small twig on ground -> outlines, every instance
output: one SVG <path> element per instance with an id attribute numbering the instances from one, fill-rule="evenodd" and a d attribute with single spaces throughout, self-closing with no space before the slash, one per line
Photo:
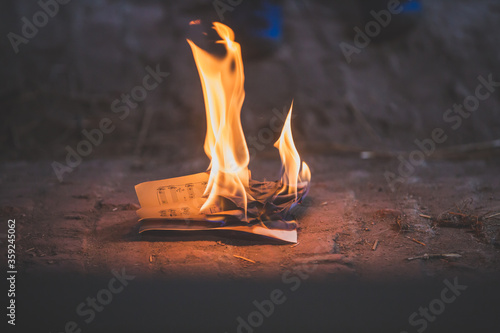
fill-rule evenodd
<path id="1" fill-rule="evenodd" d="M 372 247 L 372 250 L 375 251 L 377 249 L 379 242 L 378 238 L 374 243 Z"/>
<path id="2" fill-rule="evenodd" d="M 419 214 L 419 216 L 424 218 L 431 219 L 432 219 L 432 217 L 428 215 L 423 214 Z"/>
<path id="3" fill-rule="evenodd" d="M 241 259 L 255 264 L 256 262 L 253 260 L 237 255 L 232 255 L 235 257 L 239 259 Z"/>
<path id="4" fill-rule="evenodd" d="M 456 215 L 464 217 L 467 217 L 467 215 L 462 213 L 450 212 L 448 212 L 449 214 Z"/>
<path id="5" fill-rule="evenodd" d="M 427 260 L 432 259 L 455 258 L 459 258 L 463 257 L 459 254 L 452 253 L 448 254 L 425 254 L 420 256 L 412 257 L 407 258 L 408 261 L 416 260 L 418 259 Z"/>
<path id="6" fill-rule="evenodd" d="M 426 244 L 414 238 L 407 236 L 405 237 L 413 241 L 414 242 L 424 246 L 426 246 Z"/>
<path id="7" fill-rule="evenodd" d="M 489 219 L 500 215 L 500 212 L 496 213 L 492 215 L 486 217 L 483 219 Z"/>

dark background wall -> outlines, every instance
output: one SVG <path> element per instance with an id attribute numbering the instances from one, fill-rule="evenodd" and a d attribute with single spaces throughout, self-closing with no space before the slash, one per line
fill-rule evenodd
<path id="1" fill-rule="evenodd" d="M 421 13 L 395 16 L 382 33 L 348 63 L 340 48 L 342 41 L 353 45 L 354 27 L 361 27 L 372 18 L 363 14 L 372 8 L 384 8 L 375 2 L 329 1 L 297 1 L 276 1 L 283 11 L 281 42 L 274 44 L 274 51 L 258 58 L 251 51 L 264 47 L 244 36 L 250 29 L 252 3 L 245 1 L 223 14 L 223 22 L 234 28 L 244 51 L 246 98 L 242 118 L 247 136 L 257 135 L 259 129 L 268 126 L 273 109 L 287 110 L 293 98 L 297 116 L 294 127 L 299 147 L 327 147 L 331 144 L 382 150 L 412 149 L 415 138 L 428 138 L 435 127 L 445 127 L 449 138 L 442 146 L 479 142 L 497 139 L 500 132 L 500 93 L 496 92 L 480 104 L 478 110 L 455 130 L 443 121 L 443 112 L 474 92 L 480 74 L 500 80 L 500 5 L 496 0 L 422 1 Z M 28 43 L 19 45 L 19 52 L 15 53 L 7 35 L 10 31 L 21 35 L 24 16 L 30 20 L 41 8 L 35 0 L 2 1 L 1 8 L 0 98 L 1 116 L 0 144 L 5 158 L 50 158 L 64 156 L 66 146 L 79 142 L 82 130 L 96 128 L 103 117 L 112 118 L 117 127 L 94 152 L 98 155 L 145 154 L 200 154 L 205 130 L 204 106 L 198 74 L 186 38 L 200 33 L 187 23 L 200 17 L 203 23 L 220 20 L 213 1 L 103 0 L 71 1 L 60 8 Z M 146 66 L 159 67 L 170 74 L 124 121 L 111 111 L 111 102 L 142 82 Z"/>

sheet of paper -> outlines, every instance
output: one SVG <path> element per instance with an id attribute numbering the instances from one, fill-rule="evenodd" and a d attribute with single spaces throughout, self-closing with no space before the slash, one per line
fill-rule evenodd
<path id="1" fill-rule="evenodd" d="M 209 177 L 208 173 L 204 172 L 186 176 L 162 180 L 146 182 L 136 185 L 135 188 L 141 207 L 137 212 L 141 222 L 140 232 L 152 230 L 185 230 L 230 230 L 251 233 L 295 243 L 297 239 L 297 230 L 291 230 L 268 228 L 259 224 L 221 226 L 216 223 L 211 223 L 205 214 L 200 213 L 200 209 L 206 200 L 203 196 Z M 208 207 L 211 215 L 221 211 L 218 206 Z M 205 222 L 196 227 L 189 221 L 200 221 Z"/>
<path id="2" fill-rule="evenodd" d="M 209 175 L 205 172 L 186 176 L 142 183 L 135 186 L 141 209 L 136 212 L 141 219 L 186 219 L 191 220 L 204 219 L 205 215 L 200 213 L 200 209 L 206 200 L 202 197 L 208 182 Z M 221 211 L 215 206 L 209 208 L 210 213 L 215 213 Z"/>

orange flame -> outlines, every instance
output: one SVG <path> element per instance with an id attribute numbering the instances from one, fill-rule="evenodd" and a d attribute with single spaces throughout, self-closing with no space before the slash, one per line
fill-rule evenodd
<path id="1" fill-rule="evenodd" d="M 234 32 L 228 27 L 220 23 L 214 23 L 214 28 L 222 40 L 216 42 L 225 45 L 227 53 L 222 59 L 214 56 L 196 46 L 192 41 L 188 40 L 198 69 L 202 85 L 206 110 L 207 122 L 207 132 L 204 146 L 205 152 L 211 160 L 210 168 L 210 175 L 205 194 L 209 197 L 201 209 L 202 213 L 209 207 L 217 204 L 219 196 L 230 198 L 240 207 L 244 207 L 246 214 L 247 200 L 247 191 L 249 180 L 248 170 L 249 154 L 241 124 L 240 115 L 245 94 L 243 86 L 244 80 L 243 66 L 240 45 L 234 41 Z"/>
<path id="2" fill-rule="evenodd" d="M 278 148 L 283 167 L 282 184 L 281 192 L 288 190 L 289 195 L 290 194 L 294 193 L 297 199 L 297 189 L 299 184 L 303 182 L 310 182 L 311 174 L 309 168 L 305 162 L 302 162 L 302 170 L 299 172 L 301 161 L 300 157 L 294 143 L 291 128 L 291 123 L 293 103 L 292 103 L 280 136 L 274 145 L 277 149 Z"/>
<path id="3" fill-rule="evenodd" d="M 203 91 L 207 122 L 207 130 L 204 146 L 205 152 L 211 161 L 209 168 L 210 174 L 205 194 L 208 198 L 200 210 L 203 213 L 211 213 L 211 207 L 220 207 L 220 196 L 231 200 L 239 207 L 245 209 L 245 221 L 247 210 L 247 202 L 253 199 L 249 192 L 249 153 L 241 124 L 240 114 L 245 95 L 244 86 L 244 72 L 240 45 L 234 41 L 234 31 L 225 25 L 215 22 L 213 28 L 222 39 L 216 42 L 224 45 L 226 52 L 225 56 L 217 57 L 196 46 L 192 41 L 188 40 L 198 69 Z M 274 144 L 279 150 L 284 169 L 281 192 L 288 189 L 289 193 L 297 193 L 297 186 L 304 186 L 303 182 L 309 182 L 311 176 L 307 164 L 302 163 L 302 169 L 299 173 L 301 162 L 293 141 L 291 130 L 291 108 L 279 140 Z"/>

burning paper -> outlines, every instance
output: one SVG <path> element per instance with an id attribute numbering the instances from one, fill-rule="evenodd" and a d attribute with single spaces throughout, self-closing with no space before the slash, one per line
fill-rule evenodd
<path id="1" fill-rule="evenodd" d="M 311 175 L 306 163 L 302 162 L 293 142 L 291 127 L 291 107 L 279 139 L 276 143 L 283 166 L 283 175 L 280 180 L 273 182 L 261 182 L 251 179 L 251 174 L 248 168 L 249 154 L 240 119 L 241 109 L 245 95 L 244 88 L 244 73 L 240 45 L 234 41 L 234 33 L 230 28 L 220 23 L 214 23 L 214 28 L 221 38 L 217 43 L 223 44 L 226 50 L 225 57 L 217 57 L 196 46 L 192 41 L 188 40 L 198 69 L 203 90 L 206 111 L 207 127 L 204 149 L 211 162 L 207 172 L 181 177 L 143 183 L 136 186 L 136 191 L 142 208 L 137 212 L 142 222 L 140 232 L 152 230 L 232 230 L 252 233 L 296 243 L 297 238 L 296 229 L 298 224 L 290 218 L 290 209 L 301 201 L 308 191 Z"/>

